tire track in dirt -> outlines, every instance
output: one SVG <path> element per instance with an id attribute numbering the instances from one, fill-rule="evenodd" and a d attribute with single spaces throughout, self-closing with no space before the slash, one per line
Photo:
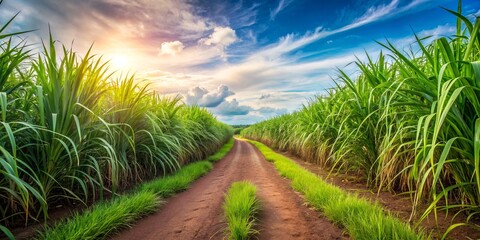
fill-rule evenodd
<path id="1" fill-rule="evenodd" d="M 289 187 L 289 181 L 280 177 L 272 164 L 266 161 L 257 149 L 244 141 L 236 140 L 232 151 L 215 165 L 214 169 L 208 174 L 193 183 L 191 188 L 168 199 L 158 212 L 139 221 L 131 228 L 114 235 L 112 239 L 224 239 L 224 231 L 226 224 L 222 207 L 225 193 L 233 182 L 243 180 L 249 180 L 257 186 L 261 209 L 257 229 L 261 231 L 257 239 L 346 239 L 341 230 L 324 218 L 317 212 L 305 206 L 302 198 Z"/>

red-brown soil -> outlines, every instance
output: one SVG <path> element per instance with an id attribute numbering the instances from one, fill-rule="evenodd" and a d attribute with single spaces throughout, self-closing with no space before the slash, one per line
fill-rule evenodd
<path id="1" fill-rule="evenodd" d="M 260 233 L 255 237 L 262 239 L 348 239 L 342 230 L 324 218 L 317 212 L 307 207 L 301 197 L 289 187 L 290 182 L 279 175 L 272 164 L 266 161 L 258 150 L 244 141 L 236 140 L 233 149 L 227 156 L 217 163 L 212 171 L 192 184 L 189 189 L 168 199 L 158 212 L 141 220 L 130 228 L 112 237 L 115 239 L 225 239 L 226 224 L 222 207 L 225 194 L 232 182 L 243 180 L 249 180 L 257 186 L 259 200 L 261 204 L 261 211 L 258 217 L 259 225 L 255 227 Z"/>
<path id="2" fill-rule="evenodd" d="M 76 212 L 80 212 L 87 207 L 83 205 L 78 204 L 74 205 L 67 205 L 69 206 L 59 205 L 55 206 L 55 208 L 49 210 L 49 219 L 46 221 L 50 224 L 53 224 L 71 216 Z M 40 222 L 30 223 L 28 225 L 24 226 L 19 225 L 10 230 L 14 235 L 16 240 L 21 240 L 30 239 L 34 238 L 37 233 L 37 231 L 42 230 L 46 222 L 42 220 Z M 9 238 L 0 233 L 0 240 L 6 240 Z"/>
<path id="3" fill-rule="evenodd" d="M 277 152 L 294 160 L 300 165 L 319 176 L 326 181 L 339 187 L 349 192 L 357 194 L 362 197 L 374 202 L 378 202 L 383 208 L 391 212 L 406 222 L 409 220 L 412 208 L 412 204 L 409 195 L 395 195 L 389 192 L 383 191 L 378 192 L 370 189 L 367 186 L 366 181 L 357 176 L 338 173 L 331 174 L 326 170 L 315 164 L 304 161 L 286 152 Z M 451 212 L 448 216 L 442 211 L 438 211 L 438 227 L 433 214 L 421 223 L 421 227 L 426 230 L 427 233 L 431 233 L 434 239 L 440 239 L 443 234 L 448 228 L 452 224 L 451 219 L 455 213 Z M 450 232 L 447 239 L 480 239 L 480 231 L 473 228 L 464 226 L 465 227 L 459 227 Z M 452 222 L 457 223 L 465 220 L 465 216 L 460 215 Z M 425 210 L 427 206 L 421 206 L 420 211 Z"/>

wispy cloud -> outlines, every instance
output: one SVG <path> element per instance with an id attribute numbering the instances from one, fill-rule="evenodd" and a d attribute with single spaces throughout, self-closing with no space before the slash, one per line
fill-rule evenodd
<path id="1" fill-rule="evenodd" d="M 369 8 L 359 17 L 355 19 L 350 23 L 336 29 L 328 30 L 321 26 L 317 27 L 314 31 L 309 31 L 299 37 L 295 34 L 288 34 L 280 38 L 278 42 L 265 47 L 257 53 L 250 56 L 249 60 L 261 58 L 275 58 L 304 47 L 321 39 L 366 25 L 380 20 L 384 20 L 387 18 L 392 18 L 409 10 L 425 0 L 417 0 L 403 7 L 399 7 L 399 0 L 394 0 L 388 4 L 373 6 Z"/>
<path id="2" fill-rule="evenodd" d="M 389 3 L 390 4 L 384 5 L 372 6 L 360 17 L 358 19 L 354 20 L 354 23 L 350 25 L 350 27 L 354 27 L 358 25 L 364 25 L 362 24 L 373 22 L 391 13 L 396 9 L 397 9 L 399 2 L 399 0 L 394 0 Z"/>
<path id="3" fill-rule="evenodd" d="M 276 16 L 284 9 L 294 1 L 292 0 L 279 0 L 277 7 L 270 11 L 270 18 L 271 20 L 275 20 Z"/>

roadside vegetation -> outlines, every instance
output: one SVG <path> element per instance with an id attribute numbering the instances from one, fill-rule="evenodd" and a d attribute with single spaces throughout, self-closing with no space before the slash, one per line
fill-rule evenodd
<path id="1" fill-rule="evenodd" d="M 260 206 L 256 195 L 257 189 L 255 185 L 247 181 L 242 181 L 238 182 L 233 182 L 226 195 L 224 206 L 223 205 L 228 226 L 227 235 L 227 239 L 238 240 L 245 240 L 250 239 L 258 232 L 254 229 L 256 222 L 255 215 L 259 210 Z"/>
<path id="2" fill-rule="evenodd" d="M 234 135 L 236 135 L 240 134 L 241 131 L 251 125 L 232 125 L 232 126 L 234 129 Z"/>
<path id="3" fill-rule="evenodd" d="M 418 215 L 421 222 L 430 214 L 435 214 L 440 209 L 446 209 L 451 213 L 458 213 L 467 215 L 467 222 L 480 230 L 480 226 L 469 221 L 478 218 L 480 213 L 480 42 L 480 17 L 473 22 L 461 14 L 461 0 L 457 12 L 447 10 L 457 17 L 455 36 L 422 39 L 415 35 L 416 42 L 406 50 L 399 49 L 390 42 L 380 43 L 388 54 L 382 53 L 375 59 L 367 54 L 367 62 L 356 61 L 360 74 L 353 79 L 340 69 L 335 88 L 329 89 L 328 94 L 318 96 L 299 111 L 256 124 L 242 131 L 242 136 L 260 141 L 276 149 L 290 152 L 333 171 L 354 172 L 364 177 L 370 187 L 398 193 L 410 193 L 413 205 L 411 220 Z M 431 205 L 423 212 L 419 212 L 417 207 L 426 202 Z M 463 224 L 452 225 L 448 231 Z"/>
<path id="4" fill-rule="evenodd" d="M 184 105 L 179 97 L 168 98 L 160 96 L 146 82 L 129 75 L 114 74 L 103 59 L 89 51 L 82 56 L 55 41 L 52 36 L 42 44 L 33 45 L 18 38 L 22 33 L 6 33 L 13 18 L 0 27 L 0 232 L 11 235 L 6 227 L 47 219 L 51 205 L 86 204 L 96 200 L 101 200 L 106 196 L 112 196 L 140 182 L 177 171 L 185 164 L 205 158 L 220 148 L 234 134 L 231 127 L 219 122 L 206 109 Z M 117 204 L 124 204 L 121 197 Z M 152 197 L 148 197 L 150 203 L 154 202 Z"/>
<path id="5" fill-rule="evenodd" d="M 47 227 L 39 233 L 38 239 L 52 240 L 71 239 L 104 239 L 110 234 L 127 227 L 141 217 L 154 211 L 160 206 L 162 198 L 169 197 L 175 193 L 187 189 L 192 182 L 209 172 L 213 167 L 212 163 L 219 160 L 205 160 L 188 164 L 172 175 L 165 177 L 161 177 L 156 179 L 139 185 L 130 193 L 96 204 L 92 208 L 80 213 L 75 214 L 72 218 L 69 218 L 51 227 Z M 233 146 L 233 140 L 228 141 L 218 152 L 211 156 L 217 156 L 220 160 L 230 151 Z"/>
<path id="6" fill-rule="evenodd" d="M 192 163 L 183 167 L 177 172 L 173 175 L 161 178 L 157 180 L 148 182 L 140 185 L 138 188 L 141 192 L 143 190 L 152 192 L 162 197 L 168 197 L 172 195 L 177 192 L 187 189 L 191 182 L 192 182 L 205 174 L 210 171 L 213 167 L 212 163 L 205 161 L 197 161 L 199 162 Z"/>
<path id="7" fill-rule="evenodd" d="M 218 151 L 214 154 L 208 157 L 207 160 L 211 162 L 216 162 L 220 160 L 228 153 L 229 153 L 235 142 L 235 140 L 234 138 L 230 138 L 230 140 Z"/>
<path id="8" fill-rule="evenodd" d="M 37 239 L 54 240 L 73 239 L 79 240 L 86 239 L 104 239 L 110 234 L 120 229 L 128 227 L 136 220 L 147 214 L 151 213 L 157 209 L 160 203 L 160 198 L 152 192 L 144 191 L 132 194 L 124 195 L 115 198 L 109 201 L 105 201 L 97 204 L 90 209 L 76 215 L 56 225 L 47 228 L 40 233 Z"/>
<path id="9" fill-rule="evenodd" d="M 294 161 L 276 153 L 265 145 L 259 142 L 247 140 L 258 148 L 268 161 L 273 162 L 276 168 L 282 176 L 291 180 L 291 184 L 294 189 L 304 195 L 309 203 L 314 207 L 324 213 L 326 217 L 336 223 L 345 227 L 349 234 L 354 239 L 364 240 L 381 239 L 429 239 L 422 233 L 417 233 L 407 224 L 388 213 L 384 212 L 381 206 L 372 203 L 355 195 L 349 194 L 337 187 L 327 183 L 317 176 L 295 163 Z"/>

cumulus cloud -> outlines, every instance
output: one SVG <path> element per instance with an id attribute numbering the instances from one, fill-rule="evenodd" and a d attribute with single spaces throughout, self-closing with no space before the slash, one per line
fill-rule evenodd
<path id="1" fill-rule="evenodd" d="M 167 42 L 163 42 L 161 45 L 160 54 L 163 55 L 176 55 L 181 52 L 184 48 L 185 47 L 182 42 L 178 41 Z"/>
<path id="2" fill-rule="evenodd" d="M 220 115 L 226 116 L 243 115 L 247 115 L 251 110 L 252 112 L 253 108 L 249 106 L 244 105 L 240 105 L 238 101 L 235 99 L 230 100 L 232 101 L 225 101 L 221 103 L 218 107 L 213 110 L 216 113 Z"/>
<path id="3" fill-rule="evenodd" d="M 235 30 L 229 27 L 215 27 L 213 33 L 207 38 L 201 39 L 200 42 L 204 44 L 209 46 L 212 45 L 219 45 L 225 47 L 229 46 L 230 45 L 238 40 Z"/>
<path id="4" fill-rule="evenodd" d="M 215 107 L 219 106 L 223 102 L 224 102 L 227 97 L 236 94 L 225 85 L 219 85 L 217 89 L 211 92 L 204 88 L 198 86 L 191 89 L 189 91 L 185 96 L 187 104 L 196 105 L 203 107 Z"/>

